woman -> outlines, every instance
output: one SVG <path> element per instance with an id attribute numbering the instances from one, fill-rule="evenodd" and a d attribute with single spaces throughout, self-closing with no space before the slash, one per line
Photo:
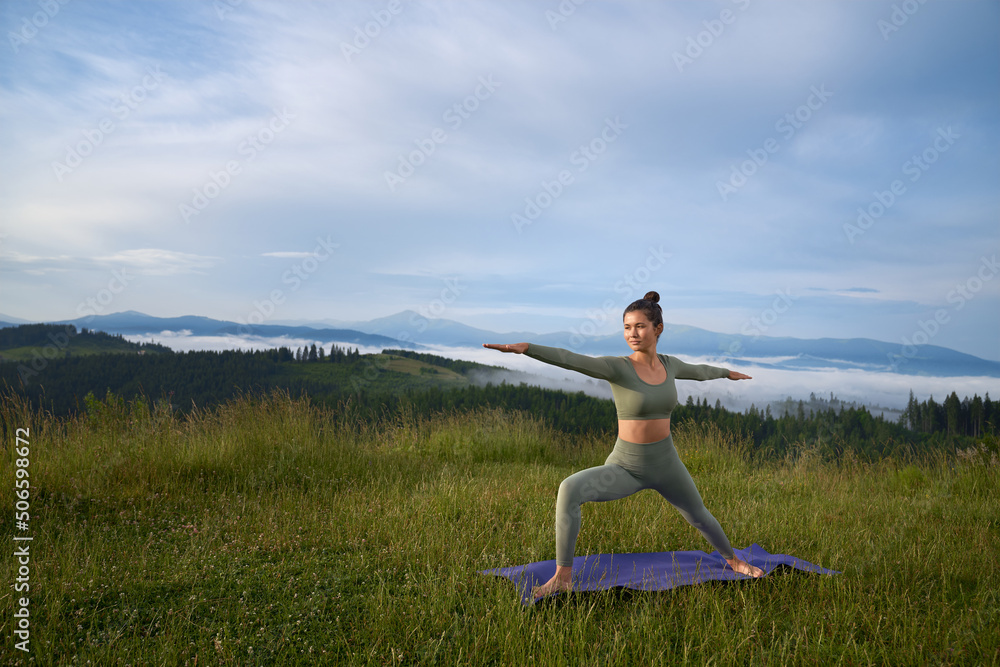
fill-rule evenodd
<path id="1" fill-rule="evenodd" d="M 763 570 L 738 559 L 719 523 L 706 508 L 690 475 L 678 456 L 670 435 L 670 415 L 677 402 L 675 379 L 707 380 L 727 377 L 732 380 L 752 379 L 746 374 L 706 365 L 692 365 L 656 352 L 657 340 L 663 329 L 662 313 L 657 292 L 650 292 L 626 308 L 623 317 L 625 340 L 634 353 L 627 357 L 591 357 L 556 348 L 527 343 L 507 344 L 483 344 L 486 348 L 527 355 L 544 362 L 610 382 L 618 416 L 618 437 L 614 449 L 604 465 L 577 472 L 564 480 L 559 487 L 556 508 L 556 573 L 548 582 L 533 591 L 535 598 L 572 588 L 571 571 L 576 541 L 580 527 L 580 507 L 583 502 L 611 500 L 628 496 L 647 488 L 655 489 L 683 515 L 719 552 L 734 571 L 753 577 L 763 576 Z"/>

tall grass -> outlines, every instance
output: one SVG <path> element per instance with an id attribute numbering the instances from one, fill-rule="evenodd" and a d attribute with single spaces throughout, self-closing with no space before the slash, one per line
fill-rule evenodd
<path id="1" fill-rule="evenodd" d="M 13 589 L 0 602 L 3 624 L 0 661 L 9 664 L 503 664 L 1000 664 L 998 467 L 985 458 L 825 462 L 806 449 L 783 461 L 755 461 L 742 440 L 709 428 L 675 429 L 674 438 L 708 505 L 739 549 L 756 541 L 772 553 L 788 553 L 844 573 L 831 577 L 786 573 L 756 581 L 715 583 L 657 593 L 621 591 L 563 596 L 525 609 L 508 581 L 476 574 L 478 570 L 554 558 L 553 507 L 559 481 L 574 470 L 604 462 L 614 437 L 569 437 L 524 414 L 493 410 L 421 418 L 411 414 L 370 424 L 346 406 L 329 411 L 278 393 L 264 399 L 247 397 L 178 420 L 167 407 L 109 400 L 90 403 L 88 415 L 63 420 L 36 413 L 12 396 L 3 396 L 0 418 L 4 436 L 0 498 L 13 507 L 14 429 L 30 426 L 32 498 L 31 653 L 13 650 Z M 586 505 L 577 553 L 712 549 L 653 491 L 626 499 Z M 0 577 L 12 587 L 18 564 L 10 557 L 0 559 Z M 6 520 L 0 538 L 13 545 L 13 523 Z"/>

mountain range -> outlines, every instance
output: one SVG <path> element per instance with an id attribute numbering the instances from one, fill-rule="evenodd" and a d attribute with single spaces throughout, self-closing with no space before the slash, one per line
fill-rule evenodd
<path id="1" fill-rule="evenodd" d="M 199 316 L 161 318 L 131 311 L 54 322 L 124 335 L 159 334 L 166 331 L 187 332 L 194 336 L 284 337 L 312 340 L 323 343 L 381 348 L 425 349 L 429 346 L 478 348 L 484 342 L 528 342 L 564 348 L 591 355 L 622 355 L 628 353 L 621 334 L 590 336 L 569 332 L 538 334 L 527 332 L 499 333 L 469 326 L 452 320 L 427 318 L 411 310 L 368 321 L 343 323 L 340 328 L 317 325 L 258 324 L 247 325 Z M 941 377 L 969 376 L 1000 377 L 1000 362 L 987 360 L 940 346 L 928 345 L 909 346 L 864 338 L 840 339 L 805 339 L 717 333 L 694 327 L 667 323 L 658 345 L 658 351 L 690 357 L 708 357 L 721 365 L 738 363 L 784 370 L 850 369 Z M 11 326 L 22 322 L 0 315 L 0 326 Z"/>

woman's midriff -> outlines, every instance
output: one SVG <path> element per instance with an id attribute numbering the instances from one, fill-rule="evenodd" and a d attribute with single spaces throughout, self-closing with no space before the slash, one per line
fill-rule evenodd
<path id="1" fill-rule="evenodd" d="M 655 419 L 651 420 L 618 420 L 618 437 L 629 442 L 640 444 L 657 442 L 666 438 L 670 435 L 670 419 Z"/>

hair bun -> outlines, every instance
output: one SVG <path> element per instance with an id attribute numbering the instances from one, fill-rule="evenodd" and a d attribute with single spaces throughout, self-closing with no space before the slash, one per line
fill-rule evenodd
<path id="1" fill-rule="evenodd" d="M 658 293 L 654 291 L 649 291 L 651 292 L 647 292 L 643 299 L 655 303 L 659 303 L 660 297 Z"/>

